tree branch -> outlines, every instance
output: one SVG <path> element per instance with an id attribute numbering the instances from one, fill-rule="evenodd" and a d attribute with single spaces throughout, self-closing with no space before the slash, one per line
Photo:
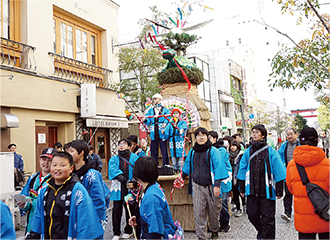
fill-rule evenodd
<path id="1" fill-rule="evenodd" d="M 327 68 L 316 58 L 311 54 L 304 49 L 295 42 L 291 37 L 284 33 L 283 33 L 277 29 L 265 23 L 264 19 L 262 17 L 263 22 L 264 23 L 262 23 L 257 20 L 255 20 L 257 23 L 262 24 L 268 27 L 273 29 L 274 30 L 278 33 L 288 38 L 295 46 L 301 50 L 307 55 L 308 55 L 316 61 L 327 74 L 328 78 L 330 78 L 330 74 Z"/>
<path id="2" fill-rule="evenodd" d="M 323 17 L 320 16 L 318 12 L 315 8 L 311 3 L 310 0 L 307 0 L 308 3 L 310 7 L 314 12 L 320 20 L 321 22 L 328 32 L 330 35 L 330 30 L 326 23 L 324 21 Z"/>

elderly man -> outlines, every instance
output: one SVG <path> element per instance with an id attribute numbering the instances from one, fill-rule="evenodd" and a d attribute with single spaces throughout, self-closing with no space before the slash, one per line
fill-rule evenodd
<path id="1" fill-rule="evenodd" d="M 146 124 L 150 126 L 149 130 L 150 130 L 151 143 L 150 147 L 151 151 L 151 156 L 158 164 L 158 147 L 159 145 L 161 150 L 163 161 L 163 165 L 169 165 L 169 161 L 168 152 L 164 131 L 166 126 L 169 122 L 163 115 L 171 114 L 168 109 L 161 105 L 162 96 L 159 94 L 155 94 L 152 98 L 153 103 L 153 107 L 149 108 L 143 120 Z M 151 115 L 153 117 L 147 117 Z"/>
<path id="2" fill-rule="evenodd" d="M 298 136 L 296 130 L 292 128 L 288 128 L 286 132 L 287 136 L 287 141 L 282 144 L 278 151 L 279 154 L 284 165 L 287 167 L 287 166 L 289 162 L 293 157 L 293 153 L 295 148 L 300 145 L 299 141 L 297 139 Z M 292 199 L 293 199 L 292 195 L 289 191 L 286 184 L 285 185 L 285 195 L 283 200 L 284 206 L 284 213 L 281 214 L 281 218 L 289 222 L 289 221 L 293 220 L 291 219 L 292 207 Z"/>

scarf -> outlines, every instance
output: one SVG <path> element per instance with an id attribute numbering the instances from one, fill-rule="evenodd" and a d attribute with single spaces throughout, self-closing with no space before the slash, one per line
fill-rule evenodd
<path id="1" fill-rule="evenodd" d="M 194 150 L 194 151 L 198 152 L 202 152 L 206 151 L 210 148 L 212 147 L 212 143 L 208 140 L 207 141 L 205 144 L 201 145 L 200 145 L 196 142 L 193 148 Z"/>
<path id="2" fill-rule="evenodd" d="M 234 152 L 230 150 L 229 153 L 229 159 L 232 166 L 235 164 L 235 160 L 237 157 L 240 151 L 241 150 L 237 148 L 235 152 L 234 150 Z"/>
<path id="3" fill-rule="evenodd" d="M 128 149 L 124 150 L 120 151 L 122 150 L 118 150 L 118 156 L 121 157 L 125 158 L 130 154 L 130 150 Z"/>

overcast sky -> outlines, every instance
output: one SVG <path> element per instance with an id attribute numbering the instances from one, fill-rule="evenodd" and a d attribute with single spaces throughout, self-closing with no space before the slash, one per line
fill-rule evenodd
<path id="1" fill-rule="evenodd" d="M 201 29 L 190 32 L 202 37 L 197 45 L 191 47 L 191 51 L 213 48 L 216 46 L 223 47 L 227 38 L 240 38 L 244 39 L 245 43 L 250 45 L 255 53 L 256 64 L 268 64 L 267 59 L 273 57 L 277 50 L 278 43 L 283 43 L 292 44 L 285 37 L 268 28 L 267 30 L 261 25 L 252 20 L 264 21 L 268 24 L 289 35 L 297 42 L 301 39 L 310 36 L 305 24 L 298 26 L 295 23 L 297 16 L 292 17 L 287 14 L 282 15 L 280 12 L 280 6 L 271 0 L 234 0 L 228 1 L 220 0 L 204 0 L 204 7 L 200 7 L 196 5 L 192 5 L 193 9 L 190 19 L 189 25 L 193 25 L 214 18 L 213 22 Z M 139 32 L 139 26 L 136 24 L 139 19 L 151 17 L 151 12 L 148 7 L 154 5 L 168 13 L 176 11 L 177 7 L 183 8 L 182 6 L 170 4 L 173 1 L 149 0 L 116 0 L 120 7 L 118 13 L 119 43 L 124 43 L 138 40 L 135 38 Z M 287 111 L 295 109 L 317 108 L 319 105 L 314 99 L 312 90 L 304 91 L 300 90 L 290 91 L 286 91 L 287 107 Z M 270 68 L 266 66 L 259 74 L 264 75 L 267 79 L 270 72 Z M 265 87 L 269 84 L 265 82 L 261 88 Z M 188 12 L 187 4 L 185 8 Z"/>

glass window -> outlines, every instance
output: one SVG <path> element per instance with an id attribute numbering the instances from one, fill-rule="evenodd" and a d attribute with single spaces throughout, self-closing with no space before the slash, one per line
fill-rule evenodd
<path id="1" fill-rule="evenodd" d="M 53 48 L 54 54 L 56 51 L 56 21 L 57 20 L 53 19 Z"/>
<path id="2" fill-rule="evenodd" d="M 54 50 L 55 53 L 60 54 L 64 56 L 88 63 L 96 65 L 101 64 L 101 59 L 98 55 L 98 46 L 97 44 L 100 33 L 99 31 L 91 27 L 69 17 L 57 12 L 54 12 L 54 39 L 55 43 Z M 58 29 L 58 32 L 55 30 Z"/>
<path id="3" fill-rule="evenodd" d="M 210 80 L 209 77 L 209 65 L 205 62 L 203 62 L 203 76 L 205 80 Z"/>
<path id="4" fill-rule="evenodd" d="M 204 81 L 205 96 L 205 97 L 204 99 L 208 101 L 210 101 L 210 82 L 205 80 Z"/>
<path id="5" fill-rule="evenodd" d="M 229 103 L 225 102 L 223 102 L 221 103 L 222 107 L 222 116 L 225 117 L 229 117 Z"/>
<path id="6" fill-rule="evenodd" d="M 10 3 L 9 5 L 9 0 L 2 0 L 1 3 L 1 26 L 2 34 L 1 36 L 5 38 L 10 38 L 9 34 L 10 24 L 10 18 L 9 13 L 10 13 L 9 9 Z"/>

